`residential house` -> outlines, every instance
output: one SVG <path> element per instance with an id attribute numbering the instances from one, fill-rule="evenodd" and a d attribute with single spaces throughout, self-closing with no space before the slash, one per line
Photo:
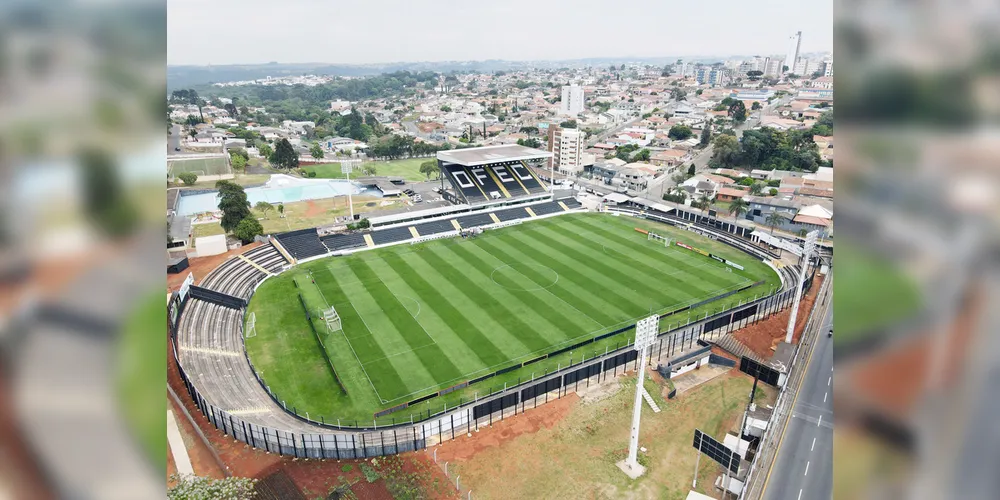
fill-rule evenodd
<path id="1" fill-rule="evenodd" d="M 747 174 L 744 172 L 726 168 L 718 168 L 713 171 L 714 174 L 730 177 L 739 178 L 747 177 Z"/>
<path id="2" fill-rule="evenodd" d="M 753 169 L 750 173 L 750 177 L 754 179 L 761 180 L 767 180 L 771 172 L 771 171 L 767 170 L 757 169 Z"/>
<path id="3" fill-rule="evenodd" d="M 687 161 L 691 158 L 688 151 L 673 149 L 665 149 L 667 150 L 657 151 L 650 156 L 650 163 L 659 167 L 664 167 L 666 173 L 669 173 Z"/>
<path id="4" fill-rule="evenodd" d="M 783 221 L 779 224 L 775 225 L 775 228 L 795 233 L 797 229 L 792 221 L 798 212 L 799 206 L 798 204 L 788 199 L 775 197 L 760 197 L 752 196 L 747 198 L 749 205 L 745 218 L 758 224 L 768 226 L 767 219 L 772 213 L 777 213 L 783 217 Z"/>
<path id="5" fill-rule="evenodd" d="M 717 196 L 719 189 L 723 187 L 735 183 L 731 179 L 711 174 L 697 174 L 684 182 L 680 185 L 684 190 L 688 192 L 691 198 L 703 197 L 712 198 Z"/>
<path id="6" fill-rule="evenodd" d="M 623 168 L 619 172 L 619 177 L 629 189 L 637 191 L 645 189 L 648 185 L 649 181 L 655 177 L 655 172 L 647 166 L 635 166 L 640 164 L 633 163 Z"/>
<path id="7" fill-rule="evenodd" d="M 611 184 L 613 179 L 618 175 L 621 169 L 621 166 L 608 162 L 594 163 L 590 170 L 593 178 L 602 180 L 606 184 Z"/>
<path id="8" fill-rule="evenodd" d="M 716 195 L 716 200 L 719 202 L 723 202 L 728 203 L 746 197 L 748 193 L 748 191 L 744 189 L 739 189 L 743 186 L 739 188 L 735 187 L 723 187 L 719 189 Z"/>

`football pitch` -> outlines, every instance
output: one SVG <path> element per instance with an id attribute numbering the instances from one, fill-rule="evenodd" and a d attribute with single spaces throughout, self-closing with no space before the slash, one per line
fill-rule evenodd
<path id="1" fill-rule="evenodd" d="M 222 157 L 213 157 L 209 158 L 201 158 L 181 160 L 168 160 L 168 173 L 172 176 L 176 176 L 184 172 L 193 172 L 200 176 L 209 175 L 220 175 L 229 173 L 229 167 L 226 159 Z"/>
<path id="2" fill-rule="evenodd" d="M 570 214 L 490 231 L 471 239 L 451 238 L 414 245 L 401 245 L 306 263 L 260 285 L 248 309 L 256 314 L 256 336 L 246 339 L 248 353 L 265 382 L 289 407 L 330 421 L 334 417 L 370 419 L 374 413 L 530 360 L 629 325 L 651 314 L 662 314 L 764 281 L 759 285 L 704 307 L 716 311 L 732 302 L 767 293 L 780 282 L 776 274 L 763 263 L 725 245 L 682 230 L 638 219 L 600 214 Z M 638 226 L 743 264 L 746 270 L 738 270 L 686 249 L 649 240 L 634 229 Z M 574 356 L 573 352 L 480 383 L 514 382 L 567 363 Z M 625 343 L 631 337 L 631 330 L 575 352 L 576 361 Z M 449 401 L 490 391 L 474 384 L 443 399 L 429 400 L 438 410 Z M 342 330 L 330 331 L 321 317 L 332 306 L 340 316 Z M 662 319 L 661 327 L 704 312 L 701 308 Z M 322 343 L 311 332 L 302 307 L 308 310 Z M 348 393 L 344 395 L 334 380 L 334 371 Z"/>

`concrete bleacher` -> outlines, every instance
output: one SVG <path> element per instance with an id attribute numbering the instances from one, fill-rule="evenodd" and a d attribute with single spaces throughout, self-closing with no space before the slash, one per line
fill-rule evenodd
<path id="1" fill-rule="evenodd" d="M 530 208 L 536 215 L 540 216 L 565 211 L 558 203 L 554 202 L 550 202 L 531 206 Z"/>
<path id="2" fill-rule="evenodd" d="M 581 202 L 575 198 L 567 198 L 563 199 L 557 200 L 563 202 L 569 209 L 581 208 L 582 206 Z"/>
<path id="3" fill-rule="evenodd" d="M 375 245 L 379 245 L 409 240 L 413 238 L 413 236 L 408 227 L 396 227 L 372 232 L 370 235 L 372 240 Z"/>
<path id="4" fill-rule="evenodd" d="M 276 236 L 282 246 L 296 259 L 302 259 L 324 254 L 330 252 L 320 239 L 315 228 L 309 228 L 280 234 Z"/>
<path id="5" fill-rule="evenodd" d="M 254 287 L 270 273 L 276 273 L 287 263 L 282 255 L 270 243 L 251 250 L 240 256 L 234 256 L 212 271 L 201 281 L 200 286 L 210 290 L 242 299 L 247 301 L 252 294 Z"/>
<path id="6" fill-rule="evenodd" d="M 331 251 L 337 251 L 365 247 L 366 243 L 362 233 L 348 233 L 344 234 L 336 234 L 322 237 L 321 240 L 324 245 Z"/>

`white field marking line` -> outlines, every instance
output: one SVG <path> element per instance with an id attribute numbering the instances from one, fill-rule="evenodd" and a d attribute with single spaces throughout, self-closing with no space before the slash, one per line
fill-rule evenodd
<path id="1" fill-rule="evenodd" d="M 387 402 L 381 397 L 367 373 L 364 366 L 356 352 L 349 338 L 346 334 L 346 329 L 341 328 L 341 332 L 347 341 L 356 359 L 364 374 L 376 395 L 383 404 Z M 361 319 L 372 338 L 374 335 L 363 317 L 354 306 L 349 297 L 344 296 L 348 299 L 348 303 L 355 312 Z M 325 294 L 324 296 L 324 301 L 326 301 Z M 322 290 L 319 291 L 322 295 Z M 317 288 L 319 288 L 317 283 Z"/>
<path id="2" fill-rule="evenodd" d="M 431 341 L 432 342 L 436 344 L 436 339 L 433 338 L 426 329 L 419 321 L 416 317 L 411 314 L 411 317 L 413 317 L 414 321 L 420 326 L 422 330 L 425 334 Z M 373 270 L 373 273 L 375 273 L 376 277 L 381 284 L 393 295 L 395 299 L 396 297 L 398 302 L 398 297 L 396 293 L 379 277 L 377 273 Z"/>
<path id="3" fill-rule="evenodd" d="M 806 476 L 808 475 L 809 465 L 810 467 L 810 463 L 808 460 L 807 463 L 804 473 L 804 476 Z"/>
<path id="4" fill-rule="evenodd" d="M 525 288 L 518 289 L 505 286 L 498 283 L 495 279 L 495 272 L 504 268 L 509 268 L 527 278 L 527 276 L 517 270 L 511 265 L 504 263 L 501 265 L 494 267 L 490 274 L 490 279 L 497 285 L 503 288 L 513 291 L 520 291 L 531 292 L 545 290 L 554 286 L 557 284 L 560 276 L 559 273 L 548 267 L 540 264 L 537 266 L 545 267 L 556 274 L 556 279 L 550 284 L 546 286 L 538 286 L 529 289 Z M 530 266 L 533 264 L 524 264 Z"/>
<path id="5" fill-rule="evenodd" d="M 810 451 L 813 451 L 815 446 L 816 440 L 815 436 L 812 441 L 812 445 L 811 446 Z"/>
<path id="6" fill-rule="evenodd" d="M 423 348 L 431 346 L 436 345 L 435 341 L 430 343 L 401 351 L 378 358 L 369 360 L 362 364 L 363 365 L 369 364 L 387 359 L 398 356 L 410 353 Z"/>
<path id="7" fill-rule="evenodd" d="M 521 290 L 529 293 L 540 292 L 544 291 L 561 302 L 579 313 L 584 317 L 596 324 L 602 329 L 608 328 L 607 327 L 587 314 L 553 293 L 550 288 L 557 284 L 560 276 L 558 272 L 542 264 L 537 264 L 550 270 L 556 274 L 556 279 L 550 286 L 529 290 Z M 490 276 L 491 280 L 496 282 L 492 275 L 498 270 L 506 266 L 526 279 L 533 282 L 529 277 L 509 264 L 504 263 L 503 265 L 495 267 Z M 493 258 L 501 262 L 499 258 Z"/>

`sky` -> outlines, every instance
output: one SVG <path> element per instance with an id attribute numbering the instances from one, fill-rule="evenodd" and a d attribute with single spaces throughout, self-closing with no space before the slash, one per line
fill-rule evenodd
<path id="1" fill-rule="evenodd" d="M 357 0 L 350 2 L 335 0 L 168 0 L 168 65 L 295 63 L 367 64 L 372 63 L 502 59 L 514 61 L 677 56 L 784 55 L 789 35 L 802 30 L 802 53 L 832 51 L 832 0 L 715 0 L 684 2 L 673 0 L 563 0 L 559 1 L 517 0 L 470 1 L 466 0 Z"/>

